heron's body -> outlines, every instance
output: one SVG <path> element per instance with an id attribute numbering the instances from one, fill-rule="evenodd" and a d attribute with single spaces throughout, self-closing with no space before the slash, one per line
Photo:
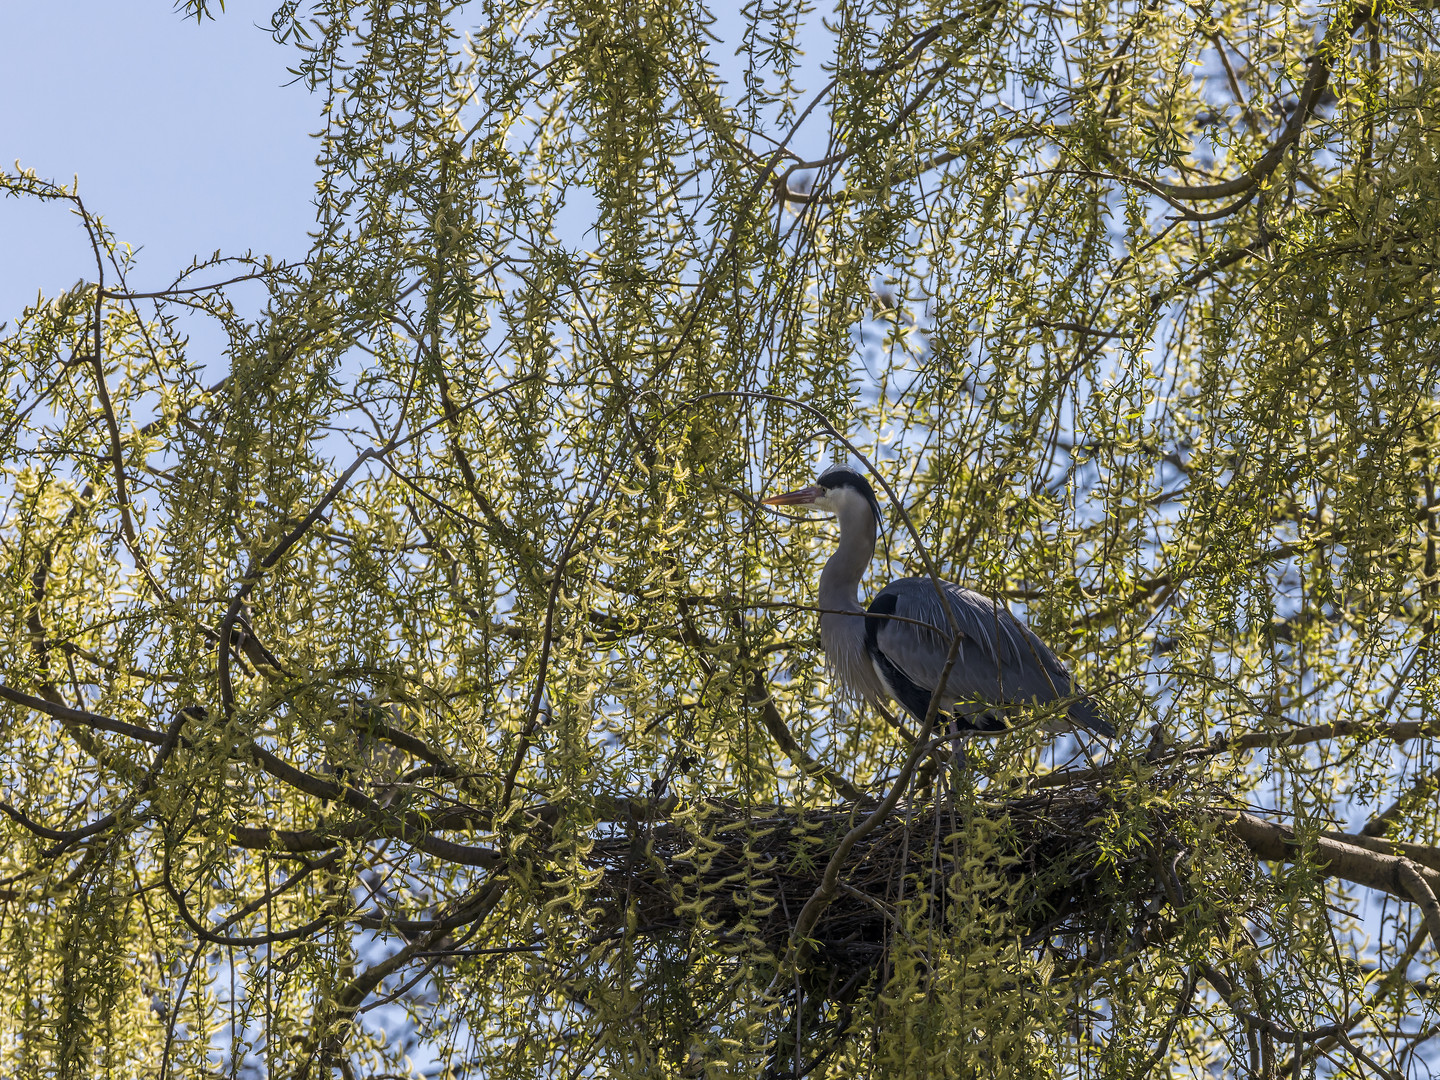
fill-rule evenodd
<path id="1" fill-rule="evenodd" d="M 848 468 L 825 472 L 818 485 L 765 501 L 780 504 L 813 504 L 837 514 L 841 543 L 822 571 L 819 587 L 821 642 L 833 671 L 850 690 L 872 702 L 892 698 L 919 721 L 927 715 L 933 697 L 938 696 L 939 710 L 953 714 L 958 727 L 992 732 L 1008 726 L 1003 707 L 1047 702 L 1072 695 L 1070 676 L 1055 654 L 1001 602 L 948 581 L 909 577 L 891 582 L 864 608 L 858 598 L 859 584 L 874 554 L 879 510 L 869 483 Z M 1113 728 L 1088 700 L 1081 698 L 1069 704 L 1068 719 L 1101 734 L 1113 735 Z M 952 663 L 949 658 L 952 633 L 958 638 Z"/>

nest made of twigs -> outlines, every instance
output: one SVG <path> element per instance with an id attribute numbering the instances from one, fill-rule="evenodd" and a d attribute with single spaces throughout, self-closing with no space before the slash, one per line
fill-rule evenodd
<path id="1" fill-rule="evenodd" d="M 1103 785 L 1076 784 L 962 807 L 948 801 L 901 806 L 854 845 L 840 870 L 837 888 L 807 937 L 810 961 L 849 984 L 880 966 L 893 939 L 900 907 L 920 905 L 931 925 L 945 928 L 966 914 L 954 902 L 954 875 L 982 876 L 1010 887 L 992 890 L 995 904 L 1006 904 L 1003 923 L 1012 938 L 1077 960 L 1119 931 L 1133 937 L 1153 915 L 1184 844 L 1187 810 L 1161 800 L 1143 808 L 1143 827 L 1116 824 L 1124 815 Z M 744 940 L 777 956 L 785 955 L 802 908 L 822 887 L 823 875 L 843 837 L 870 812 L 864 805 L 802 811 L 711 803 L 698 818 L 703 829 L 636 819 L 595 844 L 589 861 L 603 873 L 597 896 L 616 929 L 628 925 L 651 937 L 711 932 L 722 942 Z"/>

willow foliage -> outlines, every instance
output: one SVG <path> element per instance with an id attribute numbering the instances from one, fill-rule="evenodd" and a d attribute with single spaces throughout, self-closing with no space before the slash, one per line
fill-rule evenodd
<path id="1" fill-rule="evenodd" d="M 182 269 L 139 265 L 76 190 L 20 170 L 0 179 L 9 197 L 73 208 L 94 246 L 76 287 L 12 316 L 0 340 L 0 761 L 0 1068 L 30 1076 L 856 1076 L 1427 1075 L 1436 1025 L 1434 966 L 1440 937 L 1436 631 L 1440 206 L 1440 29 L 1428 5 L 1275 2 L 752 2 L 738 15 L 675 0 L 359 4 L 316 0 L 273 17 L 320 115 L 314 243 L 302 263 L 223 254 Z M 913 745 L 906 725 L 839 692 L 819 657 L 813 587 L 834 528 L 771 515 L 754 496 L 806 481 L 825 460 L 851 460 L 887 483 L 890 522 L 872 582 L 924 566 L 1009 599 L 1116 718 L 1114 743 L 1045 735 L 1039 717 L 994 740 Z M 224 354 L 198 356 L 187 336 L 202 323 Z"/>

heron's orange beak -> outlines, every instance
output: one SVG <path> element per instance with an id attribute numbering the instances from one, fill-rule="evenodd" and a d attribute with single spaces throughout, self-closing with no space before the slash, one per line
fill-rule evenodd
<path id="1" fill-rule="evenodd" d="M 825 488 L 818 484 L 766 498 L 761 500 L 762 504 L 774 506 L 810 504 L 814 502 L 825 493 Z"/>

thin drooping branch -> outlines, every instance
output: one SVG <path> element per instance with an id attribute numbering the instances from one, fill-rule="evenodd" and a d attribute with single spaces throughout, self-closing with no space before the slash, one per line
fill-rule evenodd
<path id="1" fill-rule="evenodd" d="M 1248 732 L 1236 735 L 1218 734 L 1208 742 L 1177 748 L 1150 759 L 1153 765 L 1166 765 L 1183 761 L 1195 761 L 1223 754 L 1250 750 L 1287 748 L 1355 736 L 1368 736 L 1387 739 L 1399 744 L 1440 734 L 1440 721 L 1405 721 L 1390 723 L 1346 719 L 1276 731 Z M 1072 784 L 1096 782 L 1115 771 L 1114 763 L 1097 767 L 1057 771 L 1029 780 L 1027 785 L 1033 788 L 1064 787 Z"/>
<path id="2" fill-rule="evenodd" d="M 1437 766 L 1406 790 L 1400 793 L 1387 808 L 1374 816 L 1359 830 L 1363 836 L 1376 838 L 1385 836 L 1408 807 L 1419 805 L 1425 800 L 1432 799 L 1440 785 L 1440 766 Z"/>
<path id="3" fill-rule="evenodd" d="M 1371 3 L 1358 3 L 1351 11 L 1347 25 L 1339 34 L 1327 29 L 1318 49 L 1307 65 L 1306 77 L 1299 91 L 1296 104 L 1285 127 L 1267 151 L 1240 175 L 1227 181 L 1203 185 L 1180 185 L 1154 181 L 1155 185 L 1166 197 L 1191 201 L 1233 198 L 1254 188 L 1271 175 L 1279 165 L 1288 149 L 1301 137 L 1329 80 L 1333 66 L 1360 28 L 1381 16 L 1383 5 L 1377 0 Z"/>
<path id="4" fill-rule="evenodd" d="M 382 448 L 369 448 L 361 452 L 346 470 L 340 475 L 300 522 L 280 538 L 265 555 L 252 561 L 230 599 L 219 630 L 217 645 L 217 667 L 223 711 L 227 719 L 233 715 L 235 707 L 235 694 L 230 671 L 231 651 L 229 645 L 247 598 L 268 570 L 277 564 L 291 548 L 303 538 L 323 514 L 325 509 L 344 489 L 352 477 L 366 461 L 389 452 L 399 444 L 392 440 Z"/>

